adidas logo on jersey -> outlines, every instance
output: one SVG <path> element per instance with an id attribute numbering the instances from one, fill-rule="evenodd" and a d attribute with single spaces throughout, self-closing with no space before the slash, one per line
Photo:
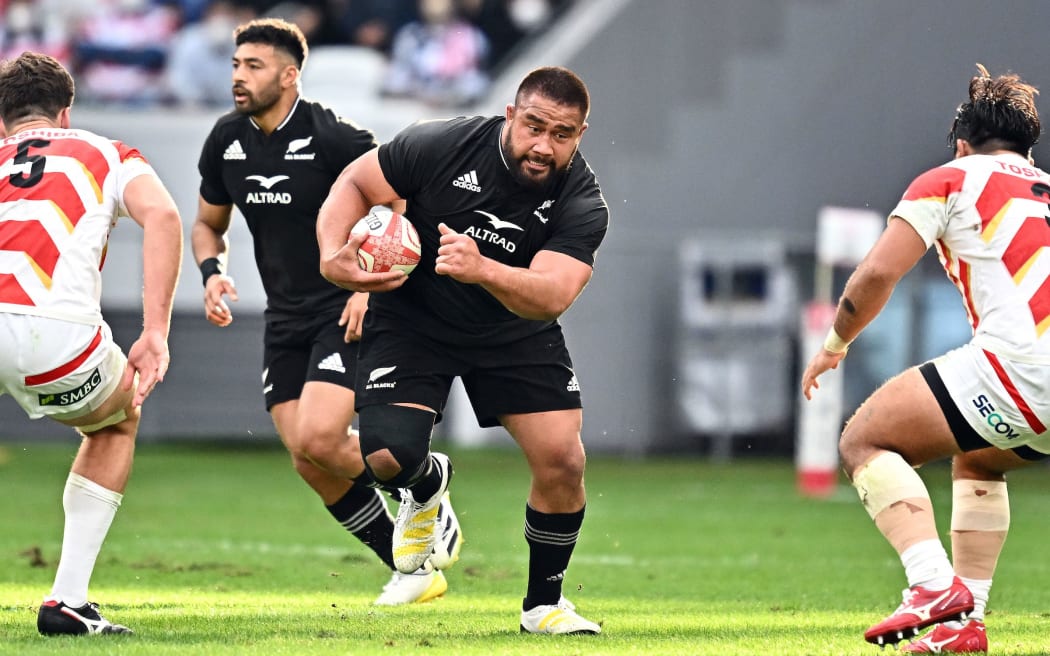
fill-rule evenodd
<path id="1" fill-rule="evenodd" d="M 238 140 L 235 139 L 226 149 L 223 155 L 223 160 L 246 160 L 247 156 Z"/>
<path id="2" fill-rule="evenodd" d="M 572 392 L 579 392 L 580 388 L 578 383 L 577 378 L 574 374 L 568 382 L 566 388 L 567 391 Z"/>
<path id="3" fill-rule="evenodd" d="M 332 353 L 321 361 L 318 365 L 318 369 L 335 371 L 341 373 L 347 373 L 339 353 Z"/>
<path id="4" fill-rule="evenodd" d="M 468 173 L 462 174 L 453 180 L 452 185 L 460 188 L 474 192 L 481 192 L 482 190 L 481 186 L 479 186 L 476 170 L 472 170 Z"/>

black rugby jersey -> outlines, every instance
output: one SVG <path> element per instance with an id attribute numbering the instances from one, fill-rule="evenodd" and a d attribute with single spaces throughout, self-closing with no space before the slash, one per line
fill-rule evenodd
<path id="1" fill-rule="evenodd" d="M 267 298 L 267 319 L 294 318 L 345 305 L 349 293 L 326 280 L 319 273 L 320 254 L 316 234 L 317 214 L 333 183 L 345 166 L 377 145 L 373 133 L 338 117 L 327 107 L 300 97 L 284 122 L 268 136 L 246 115 L 232 111 L 218 120 L 204 143 L 198 166 L 201 177 L 200 193 L 204 200 L 215 205 L 234 204 L 244 217 L 253 238 L 255 259 Z"/>
<path id="2" fill-rule="evenodd" d="M 379 148 L 379 161 L 386 179 L 407 205 L 405 214 L 418 230 L 422 246 L 422 260 L 403 286 L 392 292 L 371 295 L 369 307 L 380 313 L 409 319 L 412 326 L 445 343 L 478 345 L 507 343 L 549 327 L 553 322 L 524 319 L 512 313 L 480 285 L 464 284 L 433 272 L 440 236 L 437 226 L 443 222 L 456 231 L 473 237 L 483 255 L 512 266 L 527 268 L 536 252 L 546 250 L 564 253 L 591 266 L 608 226 L 609 212 L 594 173 L 578 151 L 566 173 L 546 190 L 529 189 L 514 178 L 501 153 L 500 135 L 504 117 L 462 117 L 416 123 Z"/>

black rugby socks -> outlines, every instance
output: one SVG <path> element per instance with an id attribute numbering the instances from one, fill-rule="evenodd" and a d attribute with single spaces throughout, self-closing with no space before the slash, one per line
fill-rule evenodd
<path id="1" fill-rule="evenodd" d="M 325 507 L 342 526 L 375 552 L 390 570 L 395 570 L 392 553 L 393 521 L 381 492 L 364 484 L 354 484 L 344 496 L 334 503 Z"/>
<path id="2" fill-rule="evenodd" d="M 585 507 L 576 513 L 542 513 L 526 505 L 524 533 L 530 552 L 527 594 L 523 602 L 523 610 L 529 610 L 537 606 L 557 604 L 561 596 L 564 574 L 577 541 L 584 517 Z"/>

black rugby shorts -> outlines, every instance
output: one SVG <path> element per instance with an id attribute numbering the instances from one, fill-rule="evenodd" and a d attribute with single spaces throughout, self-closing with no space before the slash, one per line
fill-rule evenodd
<path id="1" fill-rule="evenodd" d="M 317 381 L 332 383 L 353 390 L 357 364 L 358 342 L 344 343 L 345 327 L 337 325 L 343 309 L 323 312 L 308 318 L 267 322 L 264 338 L 263 373 L 263 390 L 267 412 L 278 403 L 298 399 L 306 382 Z"/>
<path id="2" fill-rule="evenodd" d="M 555 324 L 541 332 L 511 343 L 494 346 L 463 346 L 437 342 L 392 319 L 367 317 L 359 352 L 356 404 L 357 409 L 370 405 L 398 403 L 416 403 L 436 410 L 440 421 L 453 379 L 460 376 L 480 427 L 499 426 L 497 416 L 582 408 L 581 394 L 560 326 Z"/>

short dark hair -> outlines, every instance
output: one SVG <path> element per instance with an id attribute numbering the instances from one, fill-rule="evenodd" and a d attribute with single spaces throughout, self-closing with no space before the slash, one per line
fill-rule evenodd
<path id="1" fill-rule="evenodd" d="M 964 139 L 977 149 L 1005 149 L 1027 156 L 1031 148 L 1039 139 L 1041 132 L 1041 124 L 1034 100 L 1039 91 L 1015 74 L 1007 74 L 992 78 L 984 66 L 978 63 L 979 74 L 972 78 L 969 85 L 969 101 L 958 106 L 948 138 L 950 148 L 954 148 L 956 139 Z"/>
<path id="2" fill-rule="evenodd" d="M 297 62 L 297 68 L 302 69 L 308 55 L 308 46 L 306 37 L 298 26 L 279 18 L 263 18 L 250 21 L 237 27 L 234 32 L 235 45 L 239 46 L 245 43 L 264 44 L 283 51 L 292 57 Z"/>
<path id="3" fill-rule="evenodd" d="M 590 106 L 590 97 L 586 86 L 580 77 L 567 68 L 558 66 L 537 68 L 528 73 L 519 85 L 515 98 L 515 105 L 519 104 L 526 95 L 533 93 L 537 93 L 561 105 L 573 106 L 579 108 L 585 120 L 589 114 Z"/>
<path id="4" fill-rule="evenodd" d="M 62 110 L 72 105 L 75 93 L 75 85 L 72 77 L 59 61 L 49 55 L 26 51 L 16 58 L 0 63 L 0 119 L 9 127 L 27 118 L 36 117 L 55 119 Z"/>

